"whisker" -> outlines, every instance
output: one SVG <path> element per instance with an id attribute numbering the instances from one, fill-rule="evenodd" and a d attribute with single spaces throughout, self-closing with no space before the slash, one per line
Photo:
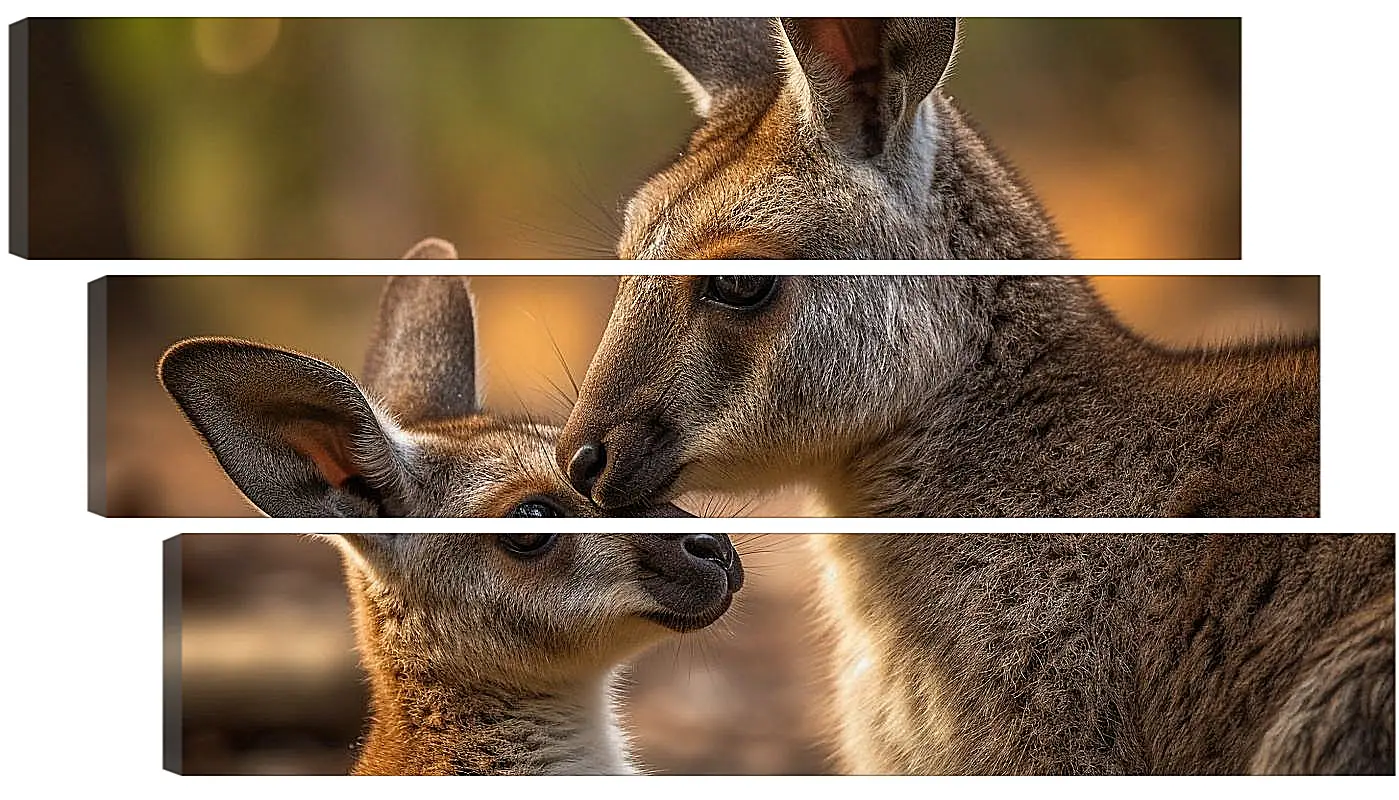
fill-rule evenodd
<path id="1" fill-rule="evenodd" d="M 575 403 L 579 395 L 579 386 L 563 353 L 549 326 L 541 321 L 554 353 L 569 382 L 573 390 L 573 398 Z"/>
<path id="2" fill-rule="evenodd" d="M 517 229 L 516 237 L 522 241 L 548 251 L 558 252 L 570 256 L 611 260 L 616 258 L 616 252 L 610 241 L 605 245 L 590 237 L 582 234 L 546 228 L 517 218 L 501 217 L 501 221 Z M 533 237 L 524 235 L 520 231 L 535 234 Z"/>

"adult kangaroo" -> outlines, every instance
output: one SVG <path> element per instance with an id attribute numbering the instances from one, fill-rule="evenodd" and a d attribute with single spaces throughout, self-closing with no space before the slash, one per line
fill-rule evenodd
<path id="1" fill-rule="evenodd" d="M 632 20 L 681 78 L 703 122 L 678 161 L 648 181 L 626 206 L 618 251 L 623 258 L 955 258 L 1004 259 L 1068 257 L 1069 250 L 1029 188 L 940 89 L 955 59 L 959 25 L 955 18 L 670 18 Z"/>
<path id="2" fill-rule="evenodd" d="M 846 534 L 807 537 L 825 573 L 820 595 L 837 642 L 831 662 L 838 747 L 846 770 L 859 773 L 1101 774 L 1394 773 L 1395 616 L 1393 535 Z"/>
<path id="3" fill-rule="evenodd" d="M 557 460 L 577 489 L 608 510 L 696 489 L 741 492 L 799 482 L 812 486 L 834 516 L 1316 516 L 1319 512 L 1319 349 L 1314 340 L 1168 351 L 1131 333 L 1101 304 L 1087 278 L 1063 276 L 623 276 L 610 320 L 558 443 Z"/>

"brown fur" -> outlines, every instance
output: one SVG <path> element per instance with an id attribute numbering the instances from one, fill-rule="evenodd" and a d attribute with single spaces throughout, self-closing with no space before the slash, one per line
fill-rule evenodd
<path id="1" fill-rule="evenodd" d="M 648 181 L 627 204 L 618 252 L 624 258 L 1066 258 L 1070 252 L 1032 192 L 939 87 L 955 57 L 957 22 L 950 19 L 892 19 L 870 18 L 779 20 L 686 18 L 638 20 L 637 25 L 677 69 L 704 119 L 681 158 Z"/>
<path id="2" fill-rule="evenodd" d="M 484 534 L 374 534 L 331 536 L 343 552 L 362 662 L 370 678 L 372 715 L 354 771 L 358 774 L 608 774 L 634 771 L 613 711 L 612 684 L 618 667 L 637 652 L 677 631 L 704 627 L 722 615 L 742 582 L 741 566 L 726 537 L 710 537 L 732 560 L 727 574 L 717 564 L 688 557 L 690 536 L 650 534 L 560 534 L 542 555 L 515 557 L 502 543 L 503 536 Z"/>

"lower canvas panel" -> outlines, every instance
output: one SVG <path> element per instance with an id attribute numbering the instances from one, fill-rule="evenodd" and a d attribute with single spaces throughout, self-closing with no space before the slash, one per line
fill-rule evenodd
<path id="1" fill-rule="evenodd" d="M 1389 772 L 1393 769 L 1394 535 L 802 534 L 732 536 L 742 567 L 730 563 L 729 538 L 671 534 L 420 534 L 327 536 L 188 534 L 166 542 L 166 768 L 185 774 L 338 774 L 360 772 L 607 772 L 622 764 L 656 774 L 997 773 L 1096 773 Z M 360 650 L 373 656 L 395 696 L 424 698 L 375 715 L 433 736 L 369 734 L 370 696 L 356 652 L 355 604 L 368 623 Z M 608 663 L 626 663 L 616 696 L 617 724 L 633 738 L 628 755 L 568 732 L 607 716 L 601 681 Z"/>

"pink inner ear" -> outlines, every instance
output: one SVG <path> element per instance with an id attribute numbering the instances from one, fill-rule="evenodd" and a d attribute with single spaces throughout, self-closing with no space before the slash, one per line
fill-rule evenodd
<path id="1" fill-rule="evenodd" d="M 848 79 L 863 71 L 881 68 L 881 37 L 885 21 L 878 18 L 812 18 L 801 22 L 805 33 L 813 49 L 821 53 L 837 65 L 844 77 Z"/>
<path id="2" fill-rule="evenodd" d="M 316 468 L 331 486 L 342 487 L 346 481 L 360 473 L 345 449 L 342 437 L 336 435 L 335 428 L 321 423 L 301 421 L 287 427 L 283 433 L 288 444 L 312 461 Z"/>

